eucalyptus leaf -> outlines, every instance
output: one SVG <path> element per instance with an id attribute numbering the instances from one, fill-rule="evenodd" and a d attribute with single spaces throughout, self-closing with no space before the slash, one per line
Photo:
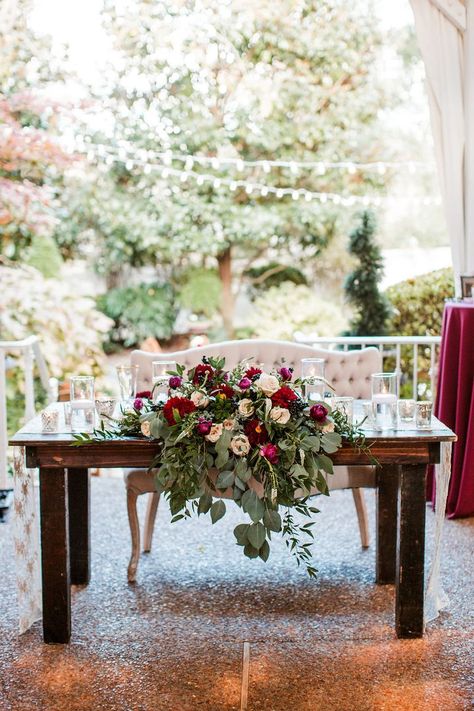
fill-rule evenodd
<path id="1" fill-rule="evenodd" d="M 267 540 L 265 540 L 259 551 L 259 556 L 265 563 L 268 559 L 270 554 L 270 548 L 269 544 Z"/>
<path id="2" fill-rule="evenodd" d="M 200 496 L 198 504 L 198 514 L 204 514 L 208 512 L 212 505 L 213 498 L 209 492 L 205 492 Z"/>
<path id="3" fill-rule="evenodd" d="M 237 544 L 243 546 L 248 543 L 247 533 L 250 527 L 250 524 L 238 524 L 234 530 L 234 534 L 237 540 Z"/>
<path id="4" fill-rule="evenodd" d="M 248 513 L 253 522 L 259 521 L 263 516 L 265 510 L 263 502 L 259 498 L 256 493 L 252 490 L 247 490 L 243 495 L 241 500 L 242 502 L 242 507 L 245 512 Z"/>
<path id="5" fill-rule="evenodd" d="M 210 508 L 210 512 L 211 520 L 213 524 L 215 523 L 225 515 L 226 511 L 226 507 L 224 501 L 220 499 L 214 502 Z"/>
<path id="6" fill-rule="evenodd" d="M 326 433 L 321 436 L 321 445 L 324 451 L 330 454 L 336 452 L 339 448 L 341 444 L 341 436 L 336 433 Z"/>
<path id="7" fill-rule="evenodd" d="M 259 550 L 263 544 L 265 540 L 266 536 L 265 527 L 261 522 L 251 524 L 247 532 L 247 536 L 248 540 L 254 548 Z"/>
<path id="8" fill-rule="evenodd" d="M 254 559 L 252 558 L 257 558 L 259 555 L 259 551 L 253 547 L 250 543 L 247 543 L 244 548 L 244 554 L 249 558 Z"/>
<path id="9" fill-rule="evenodd" d="M 217 478 L 216 483 L 216 487 L 219 489 L 224 490 L 233 485 L 235 477 L 234 472 L 229 470 L 225 470 L 220 472 Z"/>
<path id="10" fill-rule="evenodd" d="M 282 524 L 281 517 L 278 511 L 271 510 L 267 510 L 264 515 L 263 522 L 266 527 L 272 531 L 277 532 L 281 531 Z"/>

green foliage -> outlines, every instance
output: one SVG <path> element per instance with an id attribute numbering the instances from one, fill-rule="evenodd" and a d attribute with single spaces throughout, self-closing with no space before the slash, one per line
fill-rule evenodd
<path id="1" fill-rule="evenodd" d="M 45 278 L 54 278 L 59 276 L 63 262 L 60 252 L 56 243 L 51 236 L 41 236 L 34 235 L 31 246 L 27 253 L 26 263 L 29 265 L 38 269 Z"/>
<path id="2" fill-rule="evenodd" d="M 192 268 L 180 275 L 180 283 L 178 299 L 181 306 L 196 314 L 202 315 L 211 318 L 218 312 L 220 304 L 221 294 L 221 284 L 218 276 L 216 270 Z"/>
<path id="3" fill-rule="evenodd" d="M 394 308 L 389 324 L 389 335 L 440 335 L 445 299 L 454 297 L 454 283 L 453 272 L 450 268 L 436 271 L 401 282 L 388 288 L 385 293 Z"/>
<path id="4" fill-rule="evenodd" d="M 249 326 L 256 337 L 286 339 L 292 340 L 295 330 L 325 336 L 333 335 L 343 329 L 345 325 L 345 321 L 341 311 L 336 305 L 319 297 L 307 286 L 284 282 L 279 286 L 270 288 L 255 299 L 249 319 Z"/>
<path id="5" fill-rule="evenodd" d="M 127 347 L 138 345 L 148 337 L 153 337 L 159 340 L 166 340 L 171 337 L 176 316 L 176 309 L 173 290 L 168 284 L 150 283 L 137 286 L 113 289 L 97 298 L 97 307 L 115 322 L 109 333 L 109 347 L 115 344 L 121 344 Z"/>
<path id="6" fill-rule="evenodd" d="M 383 260 L 380 249 L 374 241 L 375 223 L 375 218 L 371 212 L 365 210 L 360 217 L 360 223 L 350 234 L 349 252 L 357 259 L 358 264 L 352 273 L 347 277 L 344 287 L 347 300 L 353 307 L 355 312 L 348 335 L 361 336 L 384 335 L 386 331 L 386 321 L 390 314 L 390 307 L 386 298 L 379 290 L 379 284 L 383 275 Z"/>
<path id="7" fill-rule="evenodd" d="M 278 287 L 284 282 L 290 282 L 299 285 L 307 285 L 307 279 L 301 270 L 295 267 L 277 263 L 278 262 L 272 262 L 258 267 L 252 267 L 246 270 L 244 275 L 250 282 L 252 292 L 259 292 L 271 287 Z"/>

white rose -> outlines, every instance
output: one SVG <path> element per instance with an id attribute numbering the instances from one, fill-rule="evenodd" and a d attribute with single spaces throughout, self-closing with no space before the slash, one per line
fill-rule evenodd
<path id="1" fill-rule="evenodd" d="M 262 390 L 265 395 L 270 396 L 274 394 L 280 387 L 280 384 L 278 380 L 275 376 L 263 373 L 259 377 L 255 382 L 256 386 Z"/>
<path id="2" fill-rule="evenodd" d="M 144 436 L 149 437 L 151 436 L 151 428 L 150 423 L 149 421 L 145 421 L 141 423 L 141 431 Z"/>
<path id="3" fill-rule="evenodd" d="M 254 412 L 254 406 L 252 401 L 248 398 L 243 398 L 239 403 L 238 409 L 240 414 L 245 417 L 251 416 Z"/>
<path id="4" fill-rule="evenodd" d="M 334 424 L 332 421 L 328 421 L 324 426 L 322 429 L 322 432 L 325 433 L 330 433 L 334 432 L 335 428 Z"/>
<path id="5" fill-rule="evenodd" d="M 209 433 L 209 434 L 205 436 L 205 439 L 213 443 L 217 442 L 221 435 L 223 430 L 223 425 L 221 424 L 213 424 Z"/>
<path id="6" fill-rule="evenodd" d="M 290 417 L 290 413 L 288 409 L 277 406 L 278 407 L 273 407 L 270 411 L 269 416 L 271 420 L 280 424 L 285 424 L 289 421 Z"/>
<path id="7" fill-rule="evenodd" d="M 250 450 L 250 443 L 246 435 L 242 434 L 238 434 L 232 438 L 230 443 L 230 447 L 233 453 L 238 456 L 243 456 L 247 455 Z"/>
<path id="8" fill-rule="evenodd" d="M 209 399 L 206 394 L 199 391 L 194 391 L 190 397 L 191 400 L 197 408 L 205 408 L 209 403 Z"/>
<path id="9" fill-rule="evenodd" d="M 236 423 L 235 419 L 231 418 L 226 418 L 223 423 L 223 427 L 224 429 L 229 431 L 235 428 Z"/>

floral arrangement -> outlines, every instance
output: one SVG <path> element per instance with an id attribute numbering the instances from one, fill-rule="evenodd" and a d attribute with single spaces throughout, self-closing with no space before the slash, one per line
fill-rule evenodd
<path id="1" fill-rule="evenodd" d="M 337 451 L 345 437 L 360 449 L 366 449 L 362 432 L 354 428 L 341 412 L 333 412 L 326 402 L 307 403 L 301 395 L 302 381 L 293 379 L 293 369 L 284 365 L 268 374 L 244 361 L 231 371 L 226 371 L 224 358 L 203 358 L 202 363 L 186 372 L 182 365 L 169 374 L 168 400 L 154 403 L 153 392 L 138 393 L 131 409 L 124 412 L 121 420 L 112 421 L 110 430 L 103 425 L 91 435 L 83 434 L 76 436 L 77 444 L 125 436 L 143 436 L 160 442 L 162 446 L 151 466 L 156 470 L 156 489 L 167 496 L 174 521 L 198 514 L 209 513 L 213 524 L 226 514 L 226 505 L 222 497 L 232 498 L 249 517 L 249 522 L 238 525 L 234 531 L 237 543 L 249 558 L 268 559 L 272 534 L 281 532 L 299 565 L 304 564 L 310 577 L 317 573 L 311 562 L 312 521 L 301 524 L 294 516 L 293 509 L 309 518 L 319 510 L 309 503 L 310 494 L 329 494 L 327 479 L 334 471 L 329 455 Z"/>

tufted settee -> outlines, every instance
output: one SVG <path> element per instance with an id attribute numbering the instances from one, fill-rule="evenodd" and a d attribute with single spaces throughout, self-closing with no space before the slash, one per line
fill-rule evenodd
<path id="1" fill-rule="evenodd" d="M 197 365 L 204 356 L 225 356 L 227 368 L 232 368 L 244 359 L 251 358 L 254 364 L 262 365 L 267 371 L 280 364 L 283 357 L 286 365 L 294 367 L 296 378 L 300 375 L 301 359 L 309 357 L 325 358 L 325 377 L 330 382 L 338 396 L 351 396 L 357 399 L 366 399 L 371 397 L 371 374 L 381 370 L 381 355 L 377 349 L 369 348 L 345 352 L 324 350 L 292 342 L 269 340 L 248 339 L 222 342 L 197 348 L 157 354 L 136 350 L 131 353 L 131 363 L 139 366 L 138 390 L 152 389 L 152 362 L 160 358 L 175 360 L 188 368 Z M 132 541 L 132 553 L 128 570 L 128 581 L 135 581 L 140 549 L 140 531 L 136 503 L 137 497 L 142 494 L 149 493 L 144 534 L 144 551 L 150 551 L 152 536 L 159 498 L 154 488 L 153 475 L 146 470 L 136 469 L 125 472 L 125 481 L 127 492 L 127 505 Z M 352 489 L 359 525 L 362 547 L 369 547 L 367 513 L 361 487 L 375 487 L 375 472 L 372 466 L 337 466 L 328 483 L 330 489 Z"/>

